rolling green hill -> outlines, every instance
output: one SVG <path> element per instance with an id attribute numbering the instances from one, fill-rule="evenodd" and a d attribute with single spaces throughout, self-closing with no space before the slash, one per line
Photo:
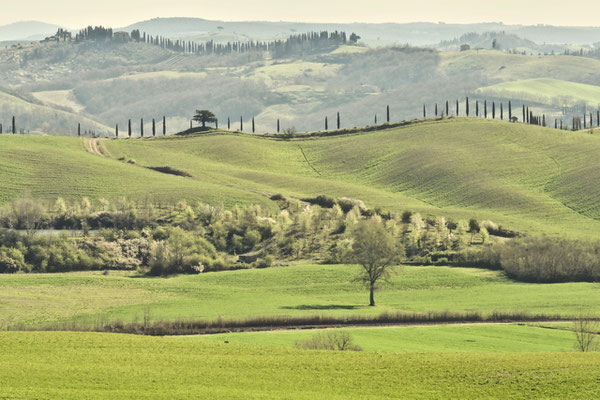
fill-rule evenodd
<path id="1" fill-rule="evenodd" d="M 456 218 L 465 218 L 475 215 L 504 223 L 517 229 L 551 233 L 594 234 L 599 227 L 600 209 L 597 199 L 599 172 L 594 165 L 595 149 L 600 150 L 600 139 L 594 136 L 495 121 L 468 119 L 454 119 L 435 122 L 429 121 L 399 128 L 361 134 L 315 139 L 282 141 L 232 134 L 205 135 L 196 137 L 102 142 L 114 157 L 134 158 L 141 165 L 165 164 L 185 171 L 202 180 L 223 181 L 269 193 L 280 192 L 286 195 L 303 196 L 323 194 L 361 198 L 370 206 L 399 211 L 410 209 L 427 213 L 441 213 Z"/>
<path id="2" fill-rule="evenodd" d="M 345 352 L 329 352 L 266 348 L 174 338 L 139 337 L 123 335 L 51 332 L 36 333 L 4 332 L 0 334 L 2 394 L 6 398 L 67 399 L 95 398 L 100 399 L 161 399 L 184 398 L 238 399 L 365 399 L 386 399 L 511 398 L 579 399 L 598 397 L 597 373 L 600 363 L 598 354 L 557 354 L 473 353 L 388 354 Z"/>
<path id="3" fill-rule="evenodd" d="M 583 103 L 595 109 L 600 103 L 600 86 L 583 84 L 555 79 L 540 79 L 542 78 L 508 82 L 482 88 L 479 89 L 475 92 L 484 96 L 491 96 L 499 98 L 507 98 L 539 103 L 556 106 L 570 106 Z"/>
<path id="4" fill-rule="evenodd" d="M 258 203 L 269 206 L 268 197 L 275 193 L 299 197 L 319 195 L 344 196 L 362 199 L 370 207 L 379 207 L 397 212 L 408 210 L 460 219 L 474 217 L 492 220 L 513 229 L 531 232 L 593 237 L 600 226 L 599 184 L 600 174 L 595 158 L 600 149 L 600 138 L 584 133 L 575 133 L 497 121 L 459 118 L 440 121 L 428 120 L 393 129 L 331 137 L 295 139 L 288 141 L 222 132 L 199 135 L 127 140 L 104 140 L 99 143 L 109 157 L 89 154 L 81 140 L 73 138 L 29 137 L 6 135 L 0 136 L 0 174 L 7 185 L 2 194 L 3 203 L 26 192 L 44 198 L 77 198 L 83 196 L 112 199 L 123 196 L 159 200 L 189 199 L 213 203 Z M 168 166 L 190 173 L 191 178 L 163 174 L 143 168 Z"/>
<path id="5" fill-rule="evenodd" d="M 400 267 L 378 295 L 378 307 L 368 307 L 368 291 L 352 280 L 358 273 L 358 267 L 345 265 L 316 265 L 300 263 L 288 267 L 247 270 L 178 276 L 157 279 L 124 273 L 115 273 L 105 276 L 99 273 L 26 274 L 0 277 L 0 330 L 25 326 L 43 327 L 49 325 L 61 327 L 64 322 L 68 328 L 72 322 L 92 327 L 99 321 L 140 321 L 147 309 L 153 321 L 162 321 L 227 318 L 245 318 L 286 315 L 291 316 L 365 316 L 397 311 L 414 312 L 444 311 L 461 312 L 477 311 L 488 316 L 495 311 L 513 313 L 525 312 L 533 314 L 556 315 L 572 318 L 585 309 L 595 314 L 600 308 L 599 283 L 528 284 L 511 281 L 499 272 L 467 268 L 433 267 Z"/>

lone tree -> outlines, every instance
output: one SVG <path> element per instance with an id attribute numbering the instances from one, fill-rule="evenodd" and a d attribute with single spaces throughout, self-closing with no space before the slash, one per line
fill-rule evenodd
<path id="1" fill-rule="evenodd" d="M 596 332 L 598 328 L 597 324 L 591 319 L 584 316 L 580 316 L 574 321 L 573 332 L 575 333 L 576 341 L 576 349 L 581 352 L 588 352 L 596 350 Z"/>
<path id="2" fill-rule="evenodd" d="M 201 123 L 203 128 L 205 128 L 206 127 L 206 123 L 216 123 L 217 120 L 216 117 L 211 111 L 207 110 L 196 110 L 196 113 L 193 118 L 194 121 Z"/>
<path id="3" fill-rule="evenodd" d="M 361 274 L 355 279 L 364 284 L 370 289 L 370 306 L 375 306 L 374 293 L 379 286 L 382 280 L 388 277 L 393 264 L 396 260 L 399 252 L 394 238 L 384 227 L 382 223 L 374 219 L 370 219 L 357 224 L 352 233 L 353 242 L 353 249 L 351 255 L 352 261 L 362 266 Z"/>

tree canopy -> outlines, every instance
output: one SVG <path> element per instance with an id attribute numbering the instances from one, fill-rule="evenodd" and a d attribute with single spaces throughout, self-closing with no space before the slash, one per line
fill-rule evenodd
<path id="1" fill-rule="evenodd" d="M 206 127 L 206 123 L 216 123 L 217 119 L 215 115 L 211 111 L 207 110 L 196 110 L 196 114 L 194 115 L 193 120 L 201 123 L 203 128 Z"/>

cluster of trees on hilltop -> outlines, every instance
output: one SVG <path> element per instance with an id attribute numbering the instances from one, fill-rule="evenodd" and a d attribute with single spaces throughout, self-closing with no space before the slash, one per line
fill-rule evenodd
<path id="1" fill-rule="evenodd" d="M 244 53 L 254 51 L 271 52 L 274 57 L 280 58 L 295 54 L 309 54 L 331 49 L 346 43 L 356 43 L 361 37 L 353 33 L 349 36 L 344 32 L 333 32 L 323 31 L 292 35 L 285 40 L 278 40 L 267 42 L 259 41 L 216 43 L 211 40 L 204 43 L 166 38 L 158 35 L 154 36 L 136 29 L 129 34 L 132 41 L 150 44 L 178 52 L 201 55 L 210 54 L 224 55 L 234 53 Z M 112 29 L 100 26 L 94 27 L 90 26 L 76 33 L 75 40 L 79 42 L 88 40 L 99 41 L 112 41 L 116 37 Z"/>
<path id="2" fill-rule="evenodd" d="M 81 30 L 76 34 L 75 39 L 77 41 L 91 40 L 98 41 L 113 40 L 113 28 L 105 28 L 102 26 L 93 27 L 89 26 Z"/>

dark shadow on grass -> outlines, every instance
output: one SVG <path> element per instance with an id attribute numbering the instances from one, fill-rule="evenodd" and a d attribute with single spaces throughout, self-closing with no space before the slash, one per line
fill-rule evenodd
<path id="1" fill-rule="evenodd" d="M 306 305 L 290 306 L 286 306 L 280 307 L 281 309 L 294 310 L 348 310 L 352 310 L 360 308 L 360 306 L 352 305 L 320 305 Z"/>

